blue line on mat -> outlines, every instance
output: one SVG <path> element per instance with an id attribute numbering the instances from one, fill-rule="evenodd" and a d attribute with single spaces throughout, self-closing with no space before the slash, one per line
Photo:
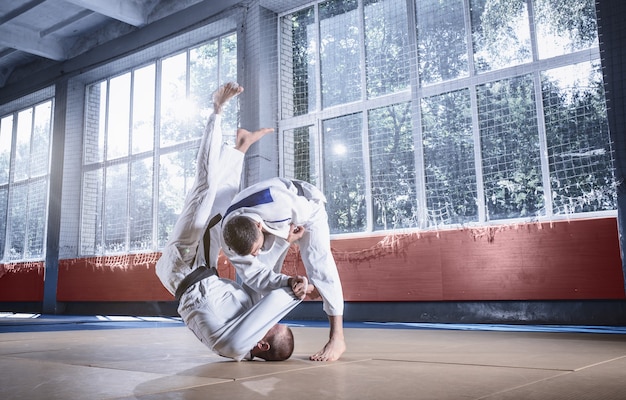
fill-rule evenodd
<path id="1" fill-rule="evenodd" d="M 0 333 L 19 332 L 35 332 L 58 331 L 111 329 L 144 328 L 178 327 L 185 326 L 179 317 L 148 317 L 126 316 L 77 316 L 0 313 Z M 359 322 L 345 321 L 344 328 L 397 329 L 446 330 L 524 332 L 592 333 L 601 334 L 626 334 L 626 326 L 557 325 L 498 324 L 463 324 L 439 323 L 387 322 Z M 285 320 L 283 323 L 293 327 L 327 327 L 329 322 L 321 320 L 317 321 Z"/>

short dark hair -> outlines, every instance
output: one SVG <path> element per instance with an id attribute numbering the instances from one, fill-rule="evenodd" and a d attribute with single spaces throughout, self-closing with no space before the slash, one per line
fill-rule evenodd
<path id="1" fill-rule="evenodd" d="M 252 251 L 252 247 L 260 233 L 255 220 L 245 216 L 235 216 L 226 222 L 223 228 L 223 237 L 226 245 L 235 252 L 240 255 L 249 255 Z"/>
<path id="2" fill-rule="evenodd" d="M 270 347 L 261 357 L 267 361 L 284 361 L 291 357 L 294 350 L 294 338 L 292 330 L 287 325 L 283 330 L 278 332 L 270 338 L 268 340 Z"/>

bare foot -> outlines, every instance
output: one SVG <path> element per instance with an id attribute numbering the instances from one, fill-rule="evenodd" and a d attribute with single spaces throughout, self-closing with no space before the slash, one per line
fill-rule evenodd
<path id="1" fill-rule="evenodd" d="M 340 339 L 331 339 L 324 347 L 323 349 L 309 358 L 312 361 L 335 361 L 339 359 L 346 349 L 345 341 Z"/>
<path id="2" fill-rule="evenodd" d="M 228 82 L 217 89 L 212 95 L 213 99 L 214 112 L 217 114 L 220 114 L 224 105 L 232 98 L 237 95 L 243 92 L 244 88 L 235 82 Z"/>
<path id="3" fill-rule="evenodd" d="M 262 128 L 258 130 L 251 132 L 242 128 L 237 129 L 235 148 L 236 149 L 244 153 L 246 153 L 250 146 L 254 143 L 261 139 L 265 135 L 274 131 L 274 128 Z"/>

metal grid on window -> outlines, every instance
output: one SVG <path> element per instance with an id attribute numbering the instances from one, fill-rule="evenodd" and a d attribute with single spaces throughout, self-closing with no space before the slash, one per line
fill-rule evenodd
<path id="1" fill-rule="evenodd" d="M 42 260 L 45 256 L 45 242 L 47 222 L 50 148 L 50 140 L 52 129 L 52 119 L 53 101 L 49 100 L 34 106 L 0 117 L 0 260 L 7 261 Z"/>
<path id="2" fill-rule="evenodd" d="M 317 164 L 314 160 L 316 155 L 314 151 L 318 146 L 316 143 L 316 130 L 314 126 L 305 126 L 285 131 L 283 134 L 284 147 L 286 151 L 283 155 L 283 161 L 287 175 L 296 179 L 305 181 L 313 184 L 317 184 L 319 179 L 319 172 L 316 168 Z"/>
<path id="3" fill-rule="evenodd" d="M 371 190 L 373 222 L 374 229 L 408 228 L 419 226 L 416 217 L 417 204 L 415 192 L 416 188 L 414 145 L 412 130 L 411 108 L 409 103 L 402 103 L 370 110 L 368 114 L 369 155 L 371 167 Z"/>
<path id="4" fill-rule="evenodd" d="M 316 71 L 314 67 L 317 63 L 318 55 L 316 48 L 318 42 L 314 8 L 310 7 L 294 13 L 288 18 L 281 18 L 281 64 L 280 78 L 282 93 L 282 112 L 285 117 L 292 117 L 306 114 L 317 109 L 316 103 L 318 84 Z"/>
<path id="5" fill-rule="evenodd" d="M 416 11 L 419 75 L 421 82 L 425 85 L 462 77 L 469 76 L 467 38 L 464 7 L 464 0 L 449 0 L 444 2 L 422 1 L 416 1 Z M 440 53 L 442 48 L 447 48 L 445 55 Z"/>
<path id="6" fill-rule="evenodd" d="M 542 75 L 542 88 L 550 172 L 550 182 L 555 214 L 566 214 L 604 210 L 612 210 L 616 203 L 616 193 L 613 181 L 612 151 L 610 143 L 606 140 L 608 133 L 602 76 L 599 61 L 578 64 L 545 71 Z"/>
<path id="7" fill-rule="evenodd" d="M 321 106 L 325 108 L 348 102 L 356 101 L 361 99 L 361 58 L 363 30 L 360 21 L 360 12 L 357 0 L 347 0 L 340 3 L 333 1 L 327 1 L 319 5 L 319 29 L 320 33 L 319 52 L 321 75 Z"/>
<path id="8" fill-rule="evenodd" d="M 470 0 L 470 9 L 473 49 L 473 58 L 476 72 L 490 71 L 531 62 L 533 58 L 527 0 L 496 1 L 492 0 Z"/>
<path id="9" fill-rule="evenodd" d="M 399 92 L 410 89 L 411 47 L 408 29 L 408 16 L 406 12 L 406 0 L 398 0 L 380 1 L 374 0 L 365 0 L 363 4 L 365 62 L 367 89 L 368 98 Z"/>
<path id="10" fill-rule="evenodd" d="M 486 207 L 488 219 L 503 219 L 521 217 L 535 217 L 543 208 L 543 189 L 540 177 L 540 156 L 533 82 L 529 75 L 483 84 L 477 88 L 479 125 Z"/>
<path id="11" fill-rule="evenodd" d="M 421 102 L 421 110 L 423 131 L 424 171 L 429 226 L 447 225 L 474 222 L 478 221 L 477 189 L 475 169 L 475 152 L 471 116 L 471 102 L 469 90 L 461 90 L 423 98 Z"/>
<path id="12" fill-rule="evenodd" d="M 324 193 L 328 201 L 329 226 L 332 233 L 343 232 L 357 232 L 362 231 L 368 226 L 366 195 L 367 191 L 363 158 L 362 127 L 362 116 L 360 112 L 326 120 L 322 124 L 322 136 L 324 183 Z"/>
<path id="13" fill-rule="evenodd" d="M 223 82 L 237 80 L 237 33 L 231 33 L 87 86 L 86 91 L 84 159 L 81 217 L 80 255 L 114 254 L 141 251 L 153 251 L 164 245 L 181 209 L 186 194 L 194 178 L 196 154 L 206 121 L 212 111 L 212 92 Z M 225 108 L 222 119 L 225 140 L 234 140 L 239 108 L 235 101 L 233 106 Z"/>
<path id="14" fill-rule="evenodd" d="M 306 171 L 316 171 L 315 182 L 337 202 L 330 214 L 351 219 L 335 223 L 333 233 L 363 232 L 409 227 L 424 228 L 495 221 L 556 218 L 577 213 L 614 212 L 616 204 L 612 170 L 612 157 L 602 88 L 594 1 L 556 2 L 545 0 L 445 0 L 422 0 L 411 2 L 392 0 L 329 0 L 310 4 L 280 16 L 279 59 L 283 174 L 289 178 Z M 338 180 L 339 162 L 350 165 L 352 180 L 342 187 Z M 343 141 L 349 155 L 338 156 L 327 140 Z M 339 124 L 329 134 L 331 120 Z M 346 126 L 338 121 L 359 120 Z M 391 144 L 390 137 L 402 141 Z"/>

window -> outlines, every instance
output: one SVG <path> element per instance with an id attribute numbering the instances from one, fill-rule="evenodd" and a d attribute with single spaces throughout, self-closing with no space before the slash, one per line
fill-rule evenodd
<path id="1" fill-rule="evenodd" d="M 184 198 L 194 179 L 196 154 L 206 121 L 212 110 L 211 94 L 220 83 L 236 79 L 237 65 L 236 34 L 229 34 L 102 81 L 91 84 L 86 88 L 86 101 L 80 255 L 112 254 L 156 250 L 164 245 L 182 207 Z M 237 107 L 228 107 L 224 112 L 222 125 L 226 139 L 234 139 L 238 113 Z"/>
<path id="2" fill-rule="evenodd" d="M 352 233 L 404 228 L 429 228 L 500 221 L 545 219 L 574 214 L 613 212 L 617 206 L 597 34 L 594 0 L 571 2 L 544 0 L 414 0 L 326 0 L 281 15 L 280 43 L 282 175 L 307 180 L 321 187 L 328 198 L 329 219 L 332 233 Z"/>
<path id="3" fill-rule="evenodd" d="M 47 219 L 50 147 L 53 102 L 49 100 L 39 104 L 2 117 L 0 119 L 0 252 L 2 261 L 9 262 L 32 260 L 43 260 L 45 256 L 46 223 Z"/>

